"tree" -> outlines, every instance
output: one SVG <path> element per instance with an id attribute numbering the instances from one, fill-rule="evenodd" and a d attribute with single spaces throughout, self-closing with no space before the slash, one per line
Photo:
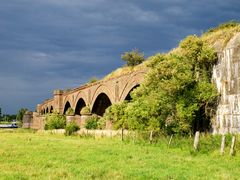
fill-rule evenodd
<path id="1" fill-rule="evenodd" d="M 140 87 L 133 91 L 132 96 L 133 99 L 129 103 L 110 106 L 106 111 L 103 117 L 112 121 L 114 127 L 118 129 L 124 126 L 129 129 L 134 130 L 145 130 L 156 131 L 160 130 L 168 134 L 176 133 L 183 134 L 193 133 L 195 130 L 199 130 L 199 126 L 203 121 L 207 121 L 211 118 L 209 113 L 214 109 L 218 95 L 216 88 L 211 82 L 211 76 L 212 68 L 217 59 L 216 53 L 213 48 L 209 47 L 202 39 L 196 36 L 190 36 L 181 42 L 178 51 L 166 54 L 158 54 L 151 57 L 148 64 L 149 70 L 144 82 Z M 125 57 L 132 57 L 128 54 L 125 54 Z"/>
<path id="2" fill-rule="evenodd" d="M 208 109 L 213 109 L 218 95 L 215 87 L 211 82 L 211 74 L 212 68 L 217 58 L 215 51 L 199 38 L 196 36 L 189 36 L 180 43 L 179 51 L 167 54 L 159 54 L 152 57 L 149 64 L 150 70 L 143 85 L 135 91 L 133 93 L 133 99 L 126 109 L 128 116 L 129 126 L 134 124 L 133 128 L 138 129 L 149 129 L 154 130 L 159 128 L 167 133 L 190 133 L 199 128 L 195 124 L 210 118 Z"/>
<path id="3" fill-rule="evenodd" d="M 17 120 L 22 122 L 24 114 L 27 113 L 25 112 L 29 110 L 26 108 L 21 108 L 18 112 L 17 116 L 16 117 Z"/>
<path id="4" fill-rule="evenodd" d="M 125 52 L 125 53 L 121 55 L 121 59 L 126 62 L 127 62 L 127 66 L 134 66 L 140 64 L 145 60 L 144 55 L 145 54 L 141 52 L 140 53 L 138 49 L 135 49 L 130 52 Z"/>

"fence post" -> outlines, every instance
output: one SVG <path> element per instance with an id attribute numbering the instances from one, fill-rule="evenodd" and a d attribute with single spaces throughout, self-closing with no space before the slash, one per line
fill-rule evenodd
<path id="1" fill-rule="evenodd" d="M 124 129 L 122 127 L 121 132 L 121 140 L 124 141 L 124 136 L 123 138 L 124 134 Z"/>
<path id="2" fill-rule="evenodd" d="M 172 134 L 169 141 L 168 145 L 168 149 L 170 147 L 173 136 L 173 134 Z"/>
<path id="3" fill-rule="evenodd" d="M 225 139 L 226 141 L 225 136 L 223 133 L 221 141 L 221 147 L 220 152 L 222 156 L 224 154 L 225 144 Z"/>
<path id="4" fill-rule="evenodd" d="M 149 142 L 152 143 L 153 137 L 153 131 L 150 131 Z"/>
<path id="5" fill-rule="evenodd" d="M 198 148 L 199 142 L 200 132 L 198 131 L 196 131 L 194 141 L 194 149 L 197 150 Z"/>
<path id="6" fill-rule="evenodd" d="M 235 146 L 236 138 L 234 134 L 232 137 L 231 149 L 230 150 L 230 155 L 233 156 L 235 155 Z"/>

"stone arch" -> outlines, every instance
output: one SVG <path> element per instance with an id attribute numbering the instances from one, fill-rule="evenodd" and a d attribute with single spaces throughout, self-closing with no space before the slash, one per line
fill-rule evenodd
<path id="1" fill-rule="evenodd" d="M 128 93 L 124 99 L 124 100 L 128 101 L 132 100 L 131 93 L 133 90 L 140 86 L 140 84 L 137 84 L 133 87 L 132 88 Z"/>
<path id="2" fill-rule="evenodd" d="M 67 108 L 71 108 L 71 105 L 69 101 L 67 101 L 64 106 L 63 114 L 66 114 L 66 111 L 69 109 Z"/>
<path id="3" fill-rule="evenodd" d="M 143 80 L 143 74 L 144 76 L 143 72 L 138 73 L 134 74 L 134 76 L 129 79 L 131 80 L 127 82 L 124 87 L 121 93 L 120 94 L 119 99 L 121 102 L 125 100 L 131 91 L 135 88 L 140 85 L 140 84 Z"/>
<path id="4" fill-rule="evenodd" d="M 76 107 L 79 100 L 82 99 L 83 99 L 83 100 L 87 106 L 88 104 L 89 106 L 88 99 L 86 93 L 83 92 L 83 91 L 79 91 L 81 92 L 78 92 L 74 101 L 73 107 Z"/>
<path id="5" fill-rule="evenodd" d="M 63 107 L 62 114 L 66 113 L 65 112 L 65 109 L 64 109 L 67 103 L 69 103 L 71 108 L 74 107 L 73 105 L 71 96 L 66 96 L 63 101 Z"/>
<path id="6" fill-rule="evenodd" d="M 95 114 L 100 115 L 98 116 L 103 116 L 104 113 L 107 108 L 112 105 L 111 101 L 108 96 L 104 93 L 100 93 L 97 97 L 95 101 L 94 102 L 92 109 L 92 113 Z"/>
<path id="7" fill-rule="evenodd" d="M 102 85 L 98 86 L 98 87 L 93 94 L 92 99 L 91 97 L 91 101 L 90 108 L 92 109 L 97 98 L 101 93 L 104 93 L 109 99 L 112 105 L 113 102 L 114 104 L 114 96 L 111 92 L 108 87 L 104 85 Z"/>
<path id="8" fill-rule="evenodd" d="M 80 110 L 81 112 L 82 108 L 86 106 L 86 103 L 83 98 L 80 98 L 77 102 L 75 108 L 75 115 L 80 115 Z"/>
<path id="9" fill-rule="evenodd" d="M 46 110 L 46 114 L 49 113 L 49 108 L 47 106 Z"/>

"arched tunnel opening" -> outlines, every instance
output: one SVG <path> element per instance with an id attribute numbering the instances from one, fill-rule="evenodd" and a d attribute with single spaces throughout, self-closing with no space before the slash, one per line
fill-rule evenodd
<path id="1" fill-rule="evenodd" d="M 86 105 L 85 101 L 81 98 L 80 98 L 77 103 L 75 110 L 75 115 L 80 115 L 80 113 L 83 107 L 87 106 Z"/>
<path id="2" fill-rule="evenodd" d="M 131 93 L 133 90 L 140 86 L 139 84 L 135 86 L 130 90 L 125 99 L 125 101 L 131 101 L 132 100 Z"/>
<path id="3" fill-rule="evenodd" d="M 111 101 L 110 100 L 106 94 L 104 93 L 102 93 L 98 95 L 97 99 L 96 99 L 92 109 L 92 113 L 95 114 L 100 115 L 98 116 L 103 116 L 104 113 L 107 108 L 112 105 Z"/>
<path id="4" fill-rule="evenodd" d="M 201 107 L 199 111 L 196 112 L 196 116 L 195 119 L 192 124 L 192 130 L 195 134 L 196 131 L 205 132 L 210 132 L 211 128 L 211 122 L 210 117 L 207 116 L 205 112 L 205 108 L 203 107 Z"/>
<path id="5" fill-rule="evenodd" d="M 62 114 L 66 114 L 66 111 L 69 109 L 67 108 L 71 108 L 71 106 L 69 102 L 67 101 L 64 107 L 64 113 Z"/>

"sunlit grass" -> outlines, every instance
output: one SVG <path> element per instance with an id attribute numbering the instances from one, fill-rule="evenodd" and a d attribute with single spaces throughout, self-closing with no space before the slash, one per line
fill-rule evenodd
<path id="1" fill-rule="evenodd" d="M 239 167 L 240 159 L 238 154 L 234 157 L 230 157 L 227 151 L 224 156 L 220 156 L 218 148 L 214 150 L 195 152 L 192 150 L 191 139 L 179 140 L 173 139 L 173 146 L 168 148 L 167 143 L 167 139 L 164 139 L 158 143 L 150 145 L 151 144 L 129 140 L 121 143 L 120 138 L 92 138 L 66 137 L 63 135 L 54 135 L 34 133 L 23 130 L 4 131 L 0 129 L 0 179 L 172 179 L 237 179 L 240 175 Z"/>

